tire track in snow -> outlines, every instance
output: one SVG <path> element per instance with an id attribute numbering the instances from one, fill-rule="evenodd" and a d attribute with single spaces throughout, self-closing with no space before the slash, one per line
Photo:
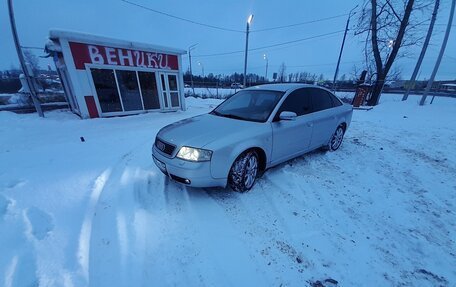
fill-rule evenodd
<path id="1" fill-rule="evenodd" d="M 97 286 L 92 284 L 93 279 L 103 277 L 94 274 L 93 269 L 97 267 L 96 261 L 101 258 L 96 255 L 100 246 L 106 246 L 110 244 L 110 240 L 103 237 L 100 239 L 100 231 L 105 228 L 97 228 L 104 223 L 113 223 L 112 218 L 99 221 L 101 216 L 106 211 L 115 207 L 115 202 L 116 194 L 111 193 L 117 189 L 113 187 L 113 181 L 121 179 L 121 173 L 131 160 L 133 152 L 145 146 L 146 142 L 149 143 L 149 140 L 139 144 L 119 158 L 119 160 L 111 167 L 105 170 L 95 179 L 90 196 L 88 207 L 86 211 L 79 235 L 78 248 L 76 256 L 80 268 L 78 272 L 86 286 Z M 77 284 L 82 284 L 81 279 L 73 276 L 73 278 L 65 278 L 69 284 L 75 284 L 75 282 L 80 282 Z M 115 223 L 109 227 L 118 226 L 122 219 L 115 218 Z"/>
<path id="2" fill-rule="evenodd" d="M 81 269 L 81 273 L 85 281 L 85 282 L 89 283 L 89 262 L 91 242 L 92 230 L 93 219 L 96 213 L 96 210 L 101 193 L 107 182 L 111 173 L 111 169 L 107 169 L 99 176 L 97 178 L 92 189 L 88 208 L 85 215 L 80 233 L 77 257 Z"/>
<path id="3" fill-rule="evenodd" d="M 272 282 L 276 285 L 285 284 L 297 284 L 306 280 L 304 269 L 312 267 L 314 263 L 306 259 L 301 241 L 294 237 L 296 230 L 290 229 L 289 224 L 293 225 L 300 220 L 297 212 L 292 212 L 293 210 L 301 212 L 304 202 L 300 197 L 302 190 L 292 190 L 298 186 L 286 183 L 284 187 L 275 183 L 275 177 L 282 178 L 280 173 L 285 172 L 282 168 L 268 170 L 265 175 L 259 179 L 256 186 L 249 193 L 240 194 L 227 191 L 207 190 L 208 194 L 224 209 L 227 216 L 236 228 L 238 233 L 248 235 L 246 246 L 260 264 L 260 270 L 266 270 L 268 282 Z M 298 193 L 294 196 L 294 191 Z"/>
<path id="4" fill-rule="evenodd" d="M 233 214 L 226 209 L 226 205 L 220 204 L 220 200 L 225 196 L 231 196 L 237 197 L 236 192 L 228 195 L 225 190 L 217 189 L 213 191 L 206 189 L 206 192 L 200 189 L 186 188 L 189 196 L 190 212 L 191 221 L 195 223 L 192 228 L 196 235 L 198 247 L 202 253 L 200 257 L 204 260 L 208 266 L 212 266 L 211 271 L 207 279 L 209 286 L 220 284 L 221 281 L 226 286 L 263 286 L 267 285 L 269 275 L 265 271 L 262 264 L 258 260 L 255 250 L 250 242 L 241 237 L 246 230 L 240 229 L 241 225 L 233 218 Z M 214 194 L 219 192 L 222 197 L 219 200 Z"/>

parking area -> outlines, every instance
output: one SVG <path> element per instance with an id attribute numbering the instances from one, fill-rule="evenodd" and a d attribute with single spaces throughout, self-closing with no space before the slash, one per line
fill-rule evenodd
<path id="1" fill-rule="evenodd" d="M 7 236 L 0 237 L 0 246 L 4 246 L 0 260 L 0 272 L 6 275 L 4 280 L 21 286 L 37 282 L 44 285 L 77 286 L 153 286 L 186 285 L 189 281 L 201 286 L 303 286 L 319 281 L 330 286 L 361 286 L 373 283 L 378 286 L 451 286 L 456 282 L 455 225 L 456 187 L 452 179 L 456 173 L 456 150 L 450 146 L 456 141 L 455 99 L 438 99 L 431 105 L 419 107 L 414 99 L 401 103 L 398 97 L 385 97 L 382 104 L 369 111 L 354 111 L 352 124 L 339 151 L 330 153 L 317 151 L 268 170 L 249 193 L 235 193 L 227 189 L 200 189 L 188 188 L 165 178 L 152 161 L 151 148 L 156 133 L 163 126 L 176 120 L 207 112 L 218 104 L 219 100 L 187 98 L 188 111 L 168 114 L 151 113 L 123 118 L 96 119 L 83 122 L 69 112 L 51 111 L 44 120 L 32 115 L 18 115 L 6 112 L 0 112 L 2 140 L 0 144 L 0 230 L 8 230 Z M 15 161 L 14 168 L 5 164 Z"/>

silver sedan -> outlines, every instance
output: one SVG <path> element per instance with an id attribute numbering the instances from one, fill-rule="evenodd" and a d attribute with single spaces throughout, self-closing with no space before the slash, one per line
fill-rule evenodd
<path id="1" fill-rule="evenodd" d="M 152 150 L 153 160 L 160 170 L 175 181 L 195 187 L 230 186 L 233 190 L 243 192 L 251 189 L 257 177 L 269 168 L 318 148 L 324 148 L 334 152 L 339 148 L 352 117 L 352 106 L 343 103 L 329 90 L 317 86 L 300 84 L 269 84 L 244 89 L 226 100 L 210 113 L 182 120 L 162 128 L 157 134 Z"/>

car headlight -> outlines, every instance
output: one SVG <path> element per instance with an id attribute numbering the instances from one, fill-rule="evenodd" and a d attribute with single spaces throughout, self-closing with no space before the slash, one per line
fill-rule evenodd
<path id="1" fill-rule="evenodd" d="M 201 161 L 211 161 L 212 151 L 208 150 L 189 147 L 183 146 L 179 151 L 177 155 L 178 158 L 185 160 L 198 162 Z"/>

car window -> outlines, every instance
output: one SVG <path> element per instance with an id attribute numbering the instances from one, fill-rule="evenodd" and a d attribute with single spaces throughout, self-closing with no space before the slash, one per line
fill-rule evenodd
<path id="1" fill-rule="evenodd" d="M 268 119 L 270 115 L 283 95 L 283 92 L 264 90 L 242 90 L 226 100 L 210 113 L 219 116 L 242 120 L 264 122 Z"/>
<path id="2" fill-rule="evenodd" d="M 307 114 L 312 111 L 311 96 L 308 89 L 304 88 L 305 89 L 299 89 L 290 93 L 284 101 L 279 109 L 276 114 L 274 119 L 275 121 L 279 120 L 280 112 L 286 111 L 295 112 L 299 116 Z"/>
<path id="3" fill-rule="evenodd" d="M 333 101 L 329 94 L 329 93 L 322 89 L 316 88 L 311 88 L 310 90 L 309 88 L 311 95 L 313 108 L 313 112 L 315 112 L 331 108 L 333 107 Z"/>
<path id="4" fill-rule="evenodd" d="M 340 100 L 333 94 L 331 93 L 326 91 L 326 93 L 328 93 L 331 98 L 333 103 L 333 107 L 341 106 L 342 104 Z"/>

